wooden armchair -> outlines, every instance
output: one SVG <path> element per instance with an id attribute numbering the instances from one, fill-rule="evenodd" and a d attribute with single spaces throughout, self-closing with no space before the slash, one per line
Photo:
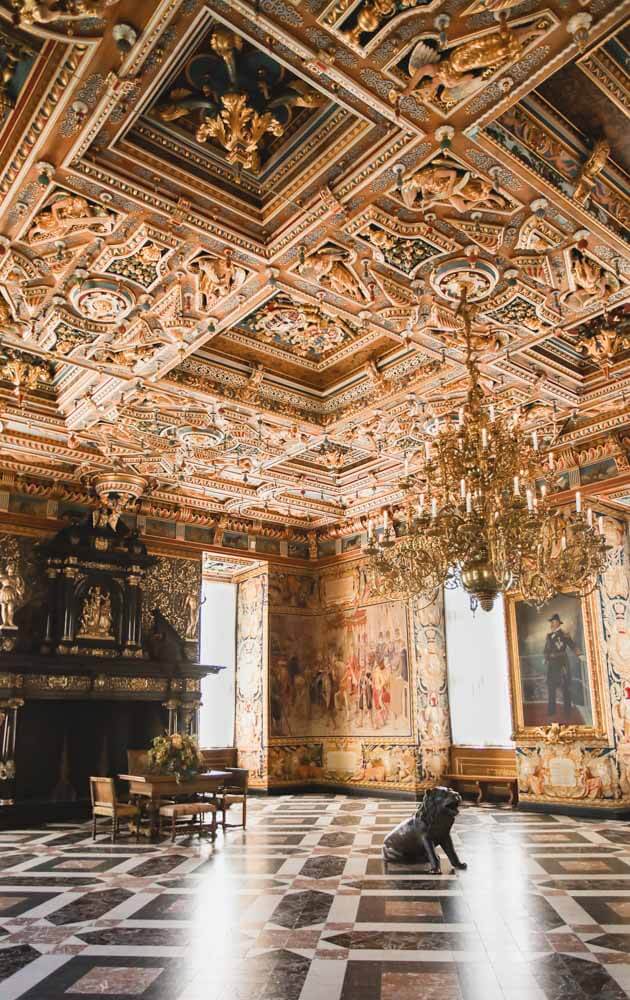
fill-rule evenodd
<path id="1" fill-rule="evenodd" d="M 149 769 L 149 750 L 127 750 L 127 759 L 128 773 L 134 775 L 147 773 Z"/>
<path id="2" fill-rule="evenodd" d="M 226 767 L 225 770 L 229 771 L 231 776 L 227 781 L 222 791 L 218 793 L 217 799 L 218 811 L 222 813 L 222 826 L 224 830 L 229 827 L 237 827 L 242 826 L 244 830 L 246 826 L 248 781 L 249 773 L 247 769 L 231 767 Z M 226 822 L 227 811 L 233 804 L 242 805 L 242 823 L 230 824 Z"/>
<path id="3" fill-rule="evenodd" d="M 110 777 L 97 777 L 93 776 L 89 778 L 93 816 L 92 839 L 96 839 L 96 826 L 97 816 L 110 817 L 112 822 L 111 841 L 115 842 L 119 827 L 120 819 L 132 820 L 137 817 L 136 834 L 136 843 L 139 839 L 140 829 L 140 810 L 138 806 L 116 801 L 114 779 Z"/>

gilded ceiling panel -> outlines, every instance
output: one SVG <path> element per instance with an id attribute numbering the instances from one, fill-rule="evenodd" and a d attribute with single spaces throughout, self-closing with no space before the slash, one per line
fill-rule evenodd
<path id="1" fill-rule="evenodd" d="M 424 443 L 436 419 L 452 419 L 465 393 L 463 322 L 456 303 L 463 280 L 474 303 L 472 334 L 485 392 L 501 412 L 521 412 L 547 448 L 579 443 L 584 488 L 625 509 L 630 386 L 629 257 L 628 4 L 609 0 L 511 4 L 456 0 L 314 0 L 309 3 L 181 0 L 69 3 L 0 0 L 0 409 L 0 475 L 11 477 L 22 467 L 34 497 L 89 503 L 92 478 L 112 467 L 144 478 L 143 516 L 206 524 L 215 540 L 248 546 L 247 532 L 285 539 L 294 555 L 317 551 L 317 535 L 359 532 L 369 512 L 400 502 L 408 475 L 422 475 Z"/>

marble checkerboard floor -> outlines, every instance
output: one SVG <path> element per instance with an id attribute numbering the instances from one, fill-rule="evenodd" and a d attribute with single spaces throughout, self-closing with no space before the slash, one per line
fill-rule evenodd
<path id="1" fill-rule="evenodd" d="M 630 824 L 521 813 L 499 808 L 464 807 L 454 829 L 454 841 L 469 870 L 452 875 L 444 858 L 442 877 L 407 868 L 383 869 L 379 851 L 384 835 L 413 808 L 410 803 L 316 795 L 252 799 L 248 831 L 231 830 L 212 844 L 182 838 L 173 845 L 137 844 L 125 838 L 112 846 L 104 833 L 93 845 L 87 826 L 60 826 L 0 833 L 0 998 L 38 1000 L 141 997 L 145 1000 L 372 1000 L 617 1000 L 630 995 Z"/>

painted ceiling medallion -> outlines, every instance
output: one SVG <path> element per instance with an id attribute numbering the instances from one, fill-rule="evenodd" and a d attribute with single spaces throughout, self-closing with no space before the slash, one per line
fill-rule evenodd
<path id="1" fill-rule="evenodd" d="M 437 293 L 445 298 L 455 302 L 459 302 L 463 288 L 466 288 L 468 301 L 473 302 L 487 298 L 494 291 L 499 279 L 499 273 L 496 267 L 486 260 L 474 260 L 463 257 L 448 261 L 438 266 L 431 275 L 431 285 Z"/>
<path id="2" fill-rule="evenodd" d="M 117 323 L 127 316 L 135 304 L 133 295 L 127 290 L 122 288 L 115 282 L 97 278 L 84 281 L 74 287 L 70 294 L 70 299 L 73 306 L 78 313 L 85 318 L 99 323 Z"/>

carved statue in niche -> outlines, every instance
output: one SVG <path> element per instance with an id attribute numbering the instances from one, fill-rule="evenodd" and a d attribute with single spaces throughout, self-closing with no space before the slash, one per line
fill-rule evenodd
<path id="1" fill-rule="evenodd" d="M 507 64 L 519 60 L 527 47 L 544 33 L 546 26 L 531 24 L 513 29 L 505 20 L 497 30 L 455 46 L 444 56 L 426 40 L 420 40 L 412 51 L 409 61 L 410 80 L 403 91 L 391 90 L 390 99 L 394 104 L 402 96 L 415 93 L 424 101 L 439 97 L 446 105 L 452 105 L 469 96 L 481 86 L 484 78 Z M 483 71 L 477 76 L 476 71 Z"/>
<path id="2" fill-rule="evenodd" d="M 407 208 L 420 208 L 425 211 L 437 204 L 447 205 L 462 213 L 477 209 L 485 209 L 489 211 L 507 211 L 510 206 L 508 199 L 497 192 L 491 182 L 473 174 L 469 171 L 446 162 L 435 161 L 430 165 L 425 167 L 403 182 L 401 189 L 401 197 Z M 418 192 L 422 195 L 420 204 L 416 204 Z"/>
<path id="3" fill-rule="evenodd" d="M 93 638 L 114 638 L 113 632 L 111 598 L 99 585 L 89 589 L 84 600 L 78 633 L 78 637 Z"/>
<path id="4" fill-rule="evenodd" d="M 241 266 L 233 263 L 230 250 L 227 250 L 222 258 L 208 255 L 199 257 L 189 264 L 189 270 L 198 274 L 198 284 L 202 309 L 209 310 L 217 301 L 230 295 L 239 289 L 244 283 L 248 276 L 247 270 Z"/>
<path id="5" fill-rule="evenodd" d="M 16 563 L 12 560 L 8 560 L 5 565 L 4 571 L 0 573 L 0 626 L 7 628 L 15 628 L 14 616 L 19 604 L 23 600 L 25 591 L 23 578 L 18 574 Z"/>
<path id="6" fill-rule="evenodd" d="M 577 251 L 573 251 L 570 260 L 570 276 L 575 289 L 564 294 L 562 303 L 571 309 L 581 310 L 595 304 L 604 302 L 621 287 L 617 277 L 611 272 L 605 269 L 594 260 L 581 254 Z"/>
<path id="7" fill-rule="evenodd" d="M 337 247 L 324 247 L 310 256 L 298 266 L 298 272 L 308 278 L 338 294 L 347 296 L 356 300 L 364 302 L 368 300 L 368 296 L 355 276 L 347 265 L 351 255 L 346 249 Z"/>
<path id="8" fill-rule="evenodd" d="M 30 326 L 31 325 L 16 318 L 16 312 L 5 285 L 0 287 L 0 326 L 6 332 L 16 333 L 20 336 L 26 336 Z"/>
<path id="9" fill-rule="evenodd" d="M 188 641 L 196 641 L 198 637 L 198 631 L 200 611 L 206 599 L 201 600 L 199 593 L 196 591 L 191 591 L 187 595 L 184 601 L 184 613 L 186 618 L 184 638 Z"/>
<path id="10" fill-rule="evenodd" d="M 590 156 L 584 165 L 580 174 L 576 188 L 573 195 L 574 200 L 583 206 L 587 202 L 595 186 L 595 180 L 605 167 L 612 149 L 606 140 L 601 139 L 596 143 Z"/>
<path id="11" fill-rule="evenodd" d="M 20 24 L 27 25 L 45 24 L 59 20 L 76 20 L 86 18 L 104 17 L 107 8 L 116 5 L 120 0 L 18 0 L 12 4 L 18 11 L 17 16 Z"/>
<path id="12" fill-rule="evenodd" d="M 48 205 L 37 214 L 28 232 L 26 239 L 31 244 L 48 240 L 61 239 L 72 231 L 88 231 L 98 235 L 106 235 L 112 232 L 116 221 L 115 214 L 96 204 L 92 204 L 86 199 L 78 195 L 58 193 Z"/>

